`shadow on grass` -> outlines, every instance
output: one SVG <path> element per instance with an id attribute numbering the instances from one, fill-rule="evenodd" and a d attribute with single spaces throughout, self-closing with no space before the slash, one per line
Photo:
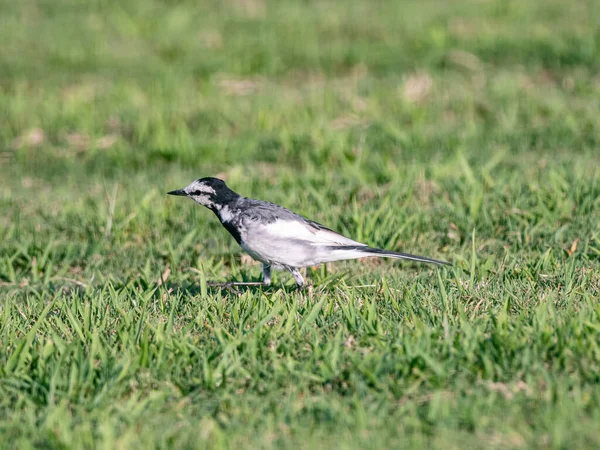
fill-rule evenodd
<path id="1" fill-rule="evenodd" d="M 270 285 L 264 285 L 258 282 L 247 282 L 253 284 L 247 284 L 237 281 L 221 282 L 207 281 L 206 294 L 212 296 L 222 293 L 240 295 L 246 292 L 259 295 L 265 293 L 270 294 L 274 294 L 281 291 L 285 294 L 307 294 L 311 296 L 315 294 L 330 294 L 336 292 L 338 286 L 337 282 L 341 280 L 342 276 L 330 277 L 324 280 L 320 279 L 305 278 L 306 282 L 305 286 L 300 289 L 297 285 L 284 282 L 274 283 Z M 200 282 L 194 282 L 185 284 L 168 282 L 163 285 L 164 289 L 171 290 L 171 294 L 182 294 L 188 296 L 202 296 L 202 288 Z"/>
<path id="2" fill-rule="evenodd" d="M 297 292 L 297 288 L 293 286 L 277 285 L 273 284 L 269 286 L 260 284 L 252 285 L 234 285 L 233 282 L 207 282 L 206 291 L 206 295 L 210 296 L 214 296 L 218 294 L 229 294 L 240 295 L 249 291 L 253 294 L 272 293 L 282 290 L 286 293 L 290 293 Z M 173 294 L 181 294 L 185 296 L 195 297 L 203 295 L 202 288 L 199 282 L 185 284 L 171 283 L 167 282 L 162 286 Z"/>

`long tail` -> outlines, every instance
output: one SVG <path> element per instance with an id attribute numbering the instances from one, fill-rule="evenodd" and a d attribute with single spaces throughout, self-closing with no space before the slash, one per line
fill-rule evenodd
<path id="1" fill-rule="evenodd" d="M 373 248 L 366 246 L 330 246 L 330 250 L 337 250 L 348 251 L 354 254 L 350 258 L 357 258 L 363 256 L 365 257 L 370 256 L 385 257 L 409 260 L 427 263 L 431 263 L 441 265 L 451 265 L 451 263 L 426 257 L 404 253 L 391 251 L 377 248 Z"/>

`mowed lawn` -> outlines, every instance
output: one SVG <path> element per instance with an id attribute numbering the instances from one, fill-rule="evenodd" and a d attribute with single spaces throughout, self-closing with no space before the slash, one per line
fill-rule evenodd
<path id="1" fill-rule="evenodd" d="M 7 0 L 0 2 L 0 447 L 5 448 L 111 449 L 276 448 L 434 448 L 439 449 L 600 448 L 600 2 L 595 0 L 327 1 L 273 0 L 157 1 Z M 164 194 L 203 176 L 220 176 L 240 194 L 276 202 L 367 244 L 452 261 L 447 268 L 371 258 L 307 269 L 310 288 L 298 293 L 288 273 L 275 273 L 273 287 L 230 290 L 211 287 L 209 282 L 260 279 L 260 266 L 245 256 L 209 210 Z"/>

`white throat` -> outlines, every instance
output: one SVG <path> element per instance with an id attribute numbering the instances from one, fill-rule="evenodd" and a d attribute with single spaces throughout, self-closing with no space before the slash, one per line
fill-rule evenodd
<path id="1" fill-rule="evenodd" d="M 229 222 L 233 219 L 234 215 L 227 205 L 217 206 L 218 215 L 222 222 Z"/>

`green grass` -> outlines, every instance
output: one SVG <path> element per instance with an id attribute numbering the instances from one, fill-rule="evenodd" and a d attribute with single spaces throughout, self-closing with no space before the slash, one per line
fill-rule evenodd
<path id="1" fill-rule="evenodd" d="M 598 448 L 600 444 L 600 77 L 600 2 L 466 0 L 449 2 L 427 1 L 144 1 L 0 1 L 0 366 L 0 443 L 11 448 Z M 232 291 L 211 288 L 206 281 L 259 280 L 260 267 L 241 257 L 240 249 L 209 211 L 164 194 L 202 176 L 221 176 L 241 194 L 277 202 L 368 244 L 453 261 L 450 269 L 371 259 L 309 269 L 310 290 L 297 293 L 288 274 L 276 273 L 273 288 Z"/>

